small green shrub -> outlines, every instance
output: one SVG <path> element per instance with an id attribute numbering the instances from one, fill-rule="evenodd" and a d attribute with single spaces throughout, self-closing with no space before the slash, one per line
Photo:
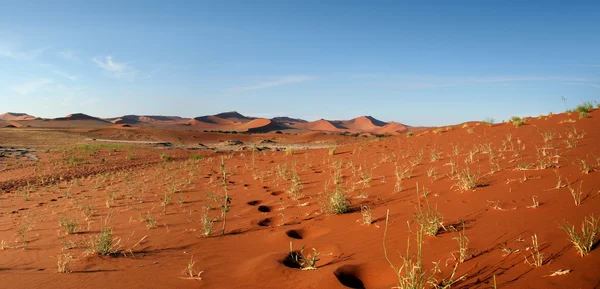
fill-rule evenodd
<path id="1" fill-rule="evenodd" d="M 165 161 L 169 161 L 173 160 L 173 157 L 170 156 L 164 153 L 161 153 L 160 158 L 161 160 Z"/>
<path id="2" fill-rule="evenodd" d="M 195 154 L 191 155 L 189 159 L 192 160 L 202 160 L 204 158 L 203 155 L 199 154 Z"/>
<path id="3" fill-rule="evenodd" d="M 76 218 L 75 217 L 71 219 L 67 218 L 66 216 L 62 215 L 59 220 L 59 225 L 65 230 L 66 234 L 72 234 L 77 233 L 78 227 L 78 222 Z"/>
<path id="4" fill-rule="evenodd" d="M 517 127 L 519 127 L 527 123 L 526 122 L 526 121 L 520 117 L 514 116 L 509 120 Z"/>
<path id="5" fill-rule="evenodd" d="M 587 102 L 582 103 L 584 104 L 579 105 L 576 107 L 576 111 L 582 113 L 580 112 L 584 112 L 586 113 L 592 110 L 593 109 L 593 105 L 591 101 L 590 103 L 589 101 Z"/>

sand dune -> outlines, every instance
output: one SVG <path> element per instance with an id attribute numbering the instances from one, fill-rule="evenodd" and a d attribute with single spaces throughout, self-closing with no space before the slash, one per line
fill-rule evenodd
<path id="1" fill-rule="evenodd" d="M 29 115 L 25 113 L 21 113 L 7 112 L 8 113 L 0 114 L 0 120 L 9 121 L 17 121 L 28 120 L 32 120 L 36 119 L 36 117 Z"/>
<path id="2" fill-rule="evenodd" d="M 310 122 L 302 119 L 282 116 L 269 119 L 246 116 L 234 111 L 212 115 L 206 115 L 193 118 L 187 118 L 176 116 L 148 115 L 125 115 L 113 118 L 100 118 L 81 113 L 75 113 L 60 118 L 43 120 L 24 113 L 7 113 L 0 115 L 0 120 L 9 121 L 23 121 L 23 124 L 10 124 L 17 127 L 29 126 L 34 127 L 69 127 L 84 126 L 97 127 L 112 124 L 121 125 L 126 124 L 133 127 L 139 127 L 169 129 L 184 129 L 218 131 L 235 131 L 240 132 L 263 133 L 279 131 L 295 133 L 300 133 L 308 131 L 316 131 L 332 133 L 402 134 L 411 128 L 400 123 L 392 122 L 387 123 L 370 116 L 362 116 L 348 120 L 330 120 L 322 119 Z M 88 123 L 71 123 L 75 121 Z"/>

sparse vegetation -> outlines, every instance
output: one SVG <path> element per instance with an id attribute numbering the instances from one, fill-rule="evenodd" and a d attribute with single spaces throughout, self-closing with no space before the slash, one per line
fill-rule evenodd
<path id="1" fill-rule="evenodd" d="M 520 117 L 514 116 L 510 118 L 511 123 L 516 127 L 519 127 L 526 124 L 526 121 Z"/>
<path id="2" fill-rule="evenodd" d="M 595 218 L 592 214 L 584 219 L 581 226 L 581 234 L 577 233 L 575 226 L 572 225 L 566 222 L 561 223 L 559 226 L 562 230 L 566 232 L 571 242 L 578 252 L 582 257 L 586 255 L 594 248 L 595 244 L 599 241 L 600 233 L 600 218 Z"/>
<path id="3" fill-rule="evenodd" d="M 65 215 L 61 215 L 59 221 L 59 225 L 64 229 L 66 234 L 73 234 L 77 233 L 78 227 L 78 222 L 76 218 L 75 217 L 71 218 L 69 218 Z"/>

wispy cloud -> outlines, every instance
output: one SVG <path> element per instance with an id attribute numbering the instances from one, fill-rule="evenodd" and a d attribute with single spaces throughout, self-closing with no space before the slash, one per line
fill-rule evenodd
<path id="1" fill-rule="evenodd" d="M 73 75 L 71 75 L 67 73 L 57 70 L 54 69 L 50 71 L 55 74 L 56 74 L 72 81 L 76 81 L 78 78 L 77 76 Z"/>
<path id="2" fill-rule="evenodd" d="M 0 56 L 5 57 L 11 58 L 17 60 L 32 60 L 36 58 L 49 48 L 41 48 L 30 50 L 18 50 L 8 46 L 0 44 Z"/>
<path id="3" fill-rule="evenodd" d="M 250 91 L 265 89 L 279 86 L 288 84 L 299 83 L 313 80 L 317 78 L 316 76 L 306 75 L 287 75 L 289 76 L 284 76 L 271 79 L 267 81 L 260 82 L 256 84 L 248 86 L 234 87 L 225 90 L 225 92 L 232 93 L 236 93 Z"/>
<path id="4" fill-rule="evenodd" d="M 19 94 L 23 95 L 27 95 L 33 93 L 46 86 L 54 82 L 53 81 L 52 79 L 44 78 L 34 80 L 25 82 L 21 84 L 11 87 L 12 90 Z"/>
<path id="5" fill-rule="evenodd" d="M 62 50 L 64 51 L 60 51 L 56 54 L 65 60 L 76 63 L 80 63 L 81 61 L 81 60 L 77 54 L 77 53 L 71 50 Z"/>
<path id="6" fill-rule="evenodd" d="M 99 67 L 106 72 L 110 73 L 114 76 L 118 78 L 129 78 L 129 79 L 133 78 L 137 75 L 137 71 L 134 67 L 127 63 L 119 62 L 114 61 L 112 56 L 106 56 L 101 58 L 95 57 L 91 60 Z"/>

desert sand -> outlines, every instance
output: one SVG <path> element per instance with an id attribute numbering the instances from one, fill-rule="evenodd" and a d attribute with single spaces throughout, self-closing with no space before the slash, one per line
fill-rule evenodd
<path id="1" fill-rule="evenodd" d="M 600 115 L 598 109 L 589 109 L 583 117 L 577 112 L 544 115 L 495 124 L 476 122 L 433 128 L 415 128 L 366 116 L 346 121 L 317 120 L 312 122 L 284 117 L 269 119 L 248 117 L 235 112 L 192 118 L 133 115 L 104 119 L 78 113 L 57 119 L 38 119 L 29 115 L 3 114 L 1 125 L 19 124 L 0 129 L 0 288 L 9 288 L 249 288 L 391 288 L 407 280 L 411 273 L 418 273 L 425 288 L 599 288 L 600 251 L 594 238 L 591 250 L 582 257 L 563 228 L 573 225 L 578 234 L 585 219 L 600 217 Z"/>

